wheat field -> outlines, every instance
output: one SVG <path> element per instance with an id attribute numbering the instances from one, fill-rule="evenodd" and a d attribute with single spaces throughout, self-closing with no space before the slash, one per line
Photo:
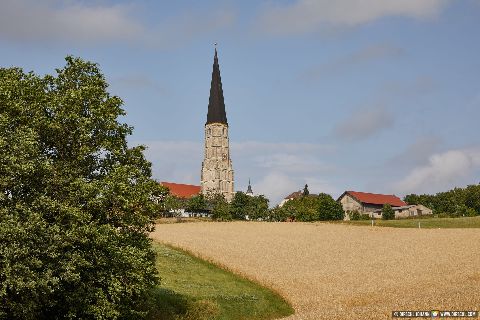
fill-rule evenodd
<path id="1" fill-rule="evenodd" d="M 295 314 L 286 319 L 390 319 L 392 310 L 445 310 L 480 309 L 480 229 L 405 229 L 351 226 L 320 223 L 204 222 L 196 223 L 159 224 L 151 236 L 155 240 L 185 249 L 200 257 L 214 262 L 246 277 L 259 282 L 277 291 L 289 301 L 295 309 Z"/>

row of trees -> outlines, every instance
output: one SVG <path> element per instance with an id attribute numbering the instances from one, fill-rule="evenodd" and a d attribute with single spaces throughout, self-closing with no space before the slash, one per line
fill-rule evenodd
<path id="1" fill-rule="evenodd" d="M 480 215 L 480 185 L 470 185 L 465 188 L 455 188 L 451 190 L 433 195 L 424 194 L 420 195 L 413 194 L 407 195 L 403 200 L 409 204 L 421 204 L 432 209 L 434 214 L 447 215 L 456 217 L 459 216 L 473 216 Z"/>
<path id="2" fill-rule="evenodd" d="M 324 193 L 317 195 L 308 194 L 308 192 L 297 198 L 287 201 L 282 207 L 268 208 L 269 200 L 262 195 L 256 196 L 249 196 L 242 192 L 237 192 L 229 204 L 222 195 L 217 195 L 205 196 L 201 194 L 195 196 L 187 200 L 181 200 L 170 195 L 165 198 L 164 205 L 164 211 L 168 214 L 176 209 L 183 208 L 189 212 L 207 212 L 211 213 L 212 218 L 218 220 L 248 220 L 275 221 L 285 221 L 289 220 L 302 221 L 337 220 L 342 220 L 344 217 L 344 212 L 342 206 L 329 195 Z"/>
<path id="3" fill-rule="evenodd" d="M 163 216 L 169 216 L 176 215 L 179 209 L 185 209 L 185 211 L 193 213 L 209 213 L 213 219 L 226 221 L 235 219 L 238 220 L 263 220 L 267 216 L 269 200 L 262 195 L 256 196 L 249 196 L 242 192 L 237 192 L 229 204 L 223 195 L 219 194 L 211 194 L 207 195 L 199 194 L 187 199 L 182 199 L 169 194 L 164 197 L 162 202 L 163 206 Z"/>

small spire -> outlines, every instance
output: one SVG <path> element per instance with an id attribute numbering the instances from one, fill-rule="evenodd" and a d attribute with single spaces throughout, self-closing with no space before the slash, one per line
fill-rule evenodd
<path id="1" fill-rule="evenodd" d="M 250 181 L 250 177 L 249 180 L 247 191 L 246 194 L 248 195 L 252 195 L 253 197 L 253 193 Z"/>

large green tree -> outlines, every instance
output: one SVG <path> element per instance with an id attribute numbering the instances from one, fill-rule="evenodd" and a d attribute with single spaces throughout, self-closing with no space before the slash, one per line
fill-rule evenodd
<path id="1" fill-rule="evenodd" d="M 132 128 L 119 122 L 118 118 L 124 115 L 121 99 L 108 93 L 108 84 L 96 65 L 77 58 L 67 57 L 65 67 L 58 69 L 54 75 L 40 76 L 16 68 L 0 69 L 0 319 L 110 319 L 143 317 L 137 307 L 144 294 L 158 282 L 154 264 L 154 256 L 148 234 L 153 228 L 153 217 L 160 210 L 154 199 L 162 193 L 157 183 L 151 179 L 151 167 L 142 154 L 143 147 L 128 147 L 126 137 L 132 133 Z"/>
<path id="2" fill-rule="evenodd" d="M 249 214 L 248 212 L 249 219 L 254 220 L 264 220 L 268 219 L 269 213 L 268 208 L 269 204 L 269 200 L 263 195 L 259 195 L 257 196 L 249 196 Z"/>
<path id="3" fill-rule="evenodd" d="M 337 202 L 329 195 L 321 192 L 319 195 L 313 195 L 311 194 L 290 200 L 284 204 L 280 212 L 285 211 L 286 215 L 298 221 L 338 220 L 342 220 L 345 214 L 341 205 Z M 285 217 L 285 212 L 281 214 Z"/>
<path id="4" fill-rule="evenodd" d="M 344 220 L 345 213 L 341 204 L 333 199 L 329 194 L 323 193 L 318 194 L 318 204 L 319 220 Z"/>
<path id="5" fill-rule="evenodd" d="M 237 192 L 236 192 L 230 204 L 230 208 L 233 218 L 236 219 L 245 220 L 248 215 L 249 215 L 250 209 L 250 196 L 244 193 L 244 192 L 239 191 Z"/>
<path id="6" fill-rule="evenodd" d="M 207 208 L 208 206 L 207 201 L 202 193 L 196 194 L 198 195 L 193 196 L 189 199 L 188 200 L 186 204 L 186 209 L 188 212 L 197 213 L 202 213 L 207 212 Z"/>
<path id="7" fill-rule="evenodd" d="M 229 203 L 226 200 L 223 194 L 219 193 L 211 193 L 207 195 L 207 205 L 210 209 L 212 219 L 220 221 L 229 221 L 233 219 L 231 212 Z"/>

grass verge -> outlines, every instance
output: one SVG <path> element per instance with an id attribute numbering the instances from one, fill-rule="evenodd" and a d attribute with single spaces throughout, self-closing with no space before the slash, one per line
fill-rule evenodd
<path id="1" fill-rule="evenodd" d="M 293 309 L 283 298 L 273 291 L 193 256 L 184 251 L 154 242 L 154 248 L 157 254 L 157 266 L 161 279 L 161 286 L 156 289 L 152 296 L 153 302 L 157 307 L 149 313 L 149 319 L 181 320 L 222 319 L 273 319 L 293 314 Z"/>
<path id="2" fill-rule="evenodd" d="M 480 216 L 475 217 L 447 218 L 434 218 L 412 219 L 386 220 L 374 220 L 374 225 L 382 227 L 409 228 L 418 228 L 419 222 L 421 228 L 480 228 Z M 335 223 L 353 225 L 367 226 L 371 226 L 371 220 L 360 220 L 356 221 L 340 221 Z"/>

